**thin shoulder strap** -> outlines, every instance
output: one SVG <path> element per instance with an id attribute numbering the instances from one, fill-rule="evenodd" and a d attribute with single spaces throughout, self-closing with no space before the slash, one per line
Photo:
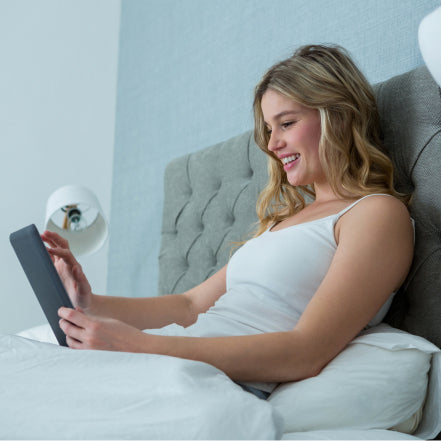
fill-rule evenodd
<path id="1" fill-rule="evenodd" d="M 355 206 L 357 204 L 363 200 L 369 197 L 374 196 L 388 196 L 392 197 L 392 195 L 379 193 L 380 194 L 373 194 L 367 195 L 357 200 L 337 214 L 337 219 L 340 217 Z"/>

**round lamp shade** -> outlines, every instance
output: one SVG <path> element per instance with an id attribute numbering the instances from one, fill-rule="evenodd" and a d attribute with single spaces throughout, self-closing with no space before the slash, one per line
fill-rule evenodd
<path id="1" fill-rule="evenodd" d="M 104 217 L 101 207 L 97 198 L 93 192 L 84 187 L 76 185 L 67 185 L 56 190 L 48 199 L 46 209 L 45 227 L 46 229 L 57 233 L 68 241 L 73 254 L 77 256 L 90 254 L 96 252 L 104 243 L 107 237 L 107 223 Z"/>

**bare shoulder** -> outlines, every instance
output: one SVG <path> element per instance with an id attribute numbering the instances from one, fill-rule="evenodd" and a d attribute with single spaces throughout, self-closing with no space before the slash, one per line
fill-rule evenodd
<path id="1" fill-rule="evenodd" d="M 341 216 L 336 226 L 337 248 L 328 271 L 319 288 L 308 305 L 296 327 L 309 334 L 314 342 L 321 341 L 327 343 L 319 347 L 319 352 L 324 354 L 328 351 L 328 360 L 334 356 L 371 320 L 394 291 L 398 289 L 404 281 L 409 271 L 413 255 L 413 228 L 409 213 L 405 205 L 394 197 L 382 195 L 373 195 L 359 201 Z M 337 227 L 339 235 L 337 239 Z"/>
<path id="2" fill-rule="evenodd" d="M 404 203 L 395 197 L 387 195 L 373 195 L 363 199 L 343 215 L 340 221 L 340 233 L 348 229 L 357 231 L 362 230 L 366 233 L 375 231 L 379 234 L 393 230 L 396 232 L 400 231 L 407 235 L 411 233 L 413 238 L 413 230 L 412 221 L 408 210 Z"/>
<path id="3" fill-rule="evenodd" d="M 411 218 L 407 208 L 401 201 L 393 197 L 384 195 L 375 195 L 362 200 L 354 206 L 341 217 L 338 235 L 336 230 L 336 239 L 338 243 L 338 250 L 336 255 L 345 262 L 348 267 L 356 267 L 360 265 L 365 268 L 370 268 L 370 273 L 378 275 L 387 268 L 386 272 L 394 289 L 400 286 L 408 272 L 412 260 L 414 248 L 414 232 Z"/>
<path id="4" fill-rule="evenodd" d="M 404 213 L 408 216 L 409 213 L 404 203 L 395 197 L 390 195 L 375 194 L 364 198 L 352 208 L 362 210 L 382 209 L 393 212 L 399 212 Z"/>

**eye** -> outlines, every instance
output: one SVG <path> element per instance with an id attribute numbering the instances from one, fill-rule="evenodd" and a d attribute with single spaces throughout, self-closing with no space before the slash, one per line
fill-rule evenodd
<path id="1" fill-rule="evenodd" d="M 283 129 L 286 129 L 295 124 L 296 121 L 288 121 L 281 124 L 281 125 Z"/>
<path id="2" fill-rule="evenodd" d="M 266 127 L 266 133 L 269 137 L 271 135 L 272 131 L 273 130 L 268 127 Z"/>

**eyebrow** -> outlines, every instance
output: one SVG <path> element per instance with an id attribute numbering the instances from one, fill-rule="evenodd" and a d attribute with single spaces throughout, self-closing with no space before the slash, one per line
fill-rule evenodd
<path id="1" fill-rule="evenodd" d="M 277 120 L 287 115 L 293 115 L 301 113 L 301 111 L 297 110 L 287 110 L 279 113 L 274 116 L 273 119 Z M 267 125 L 269 125 L 269 123 L 265 121 L 263 122 Z"/>

